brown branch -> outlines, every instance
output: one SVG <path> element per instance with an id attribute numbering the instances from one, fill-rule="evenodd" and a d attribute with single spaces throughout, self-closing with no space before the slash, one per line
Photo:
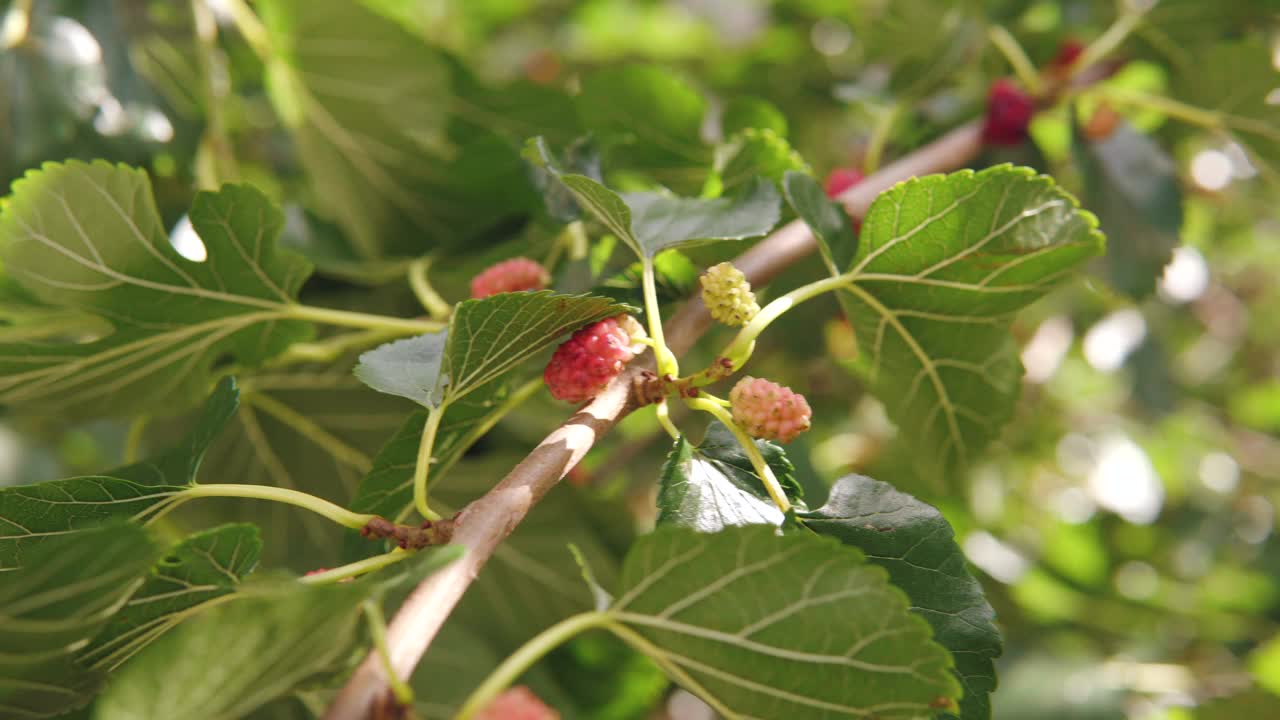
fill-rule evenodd
<path id="1" fill-rule="evenodd" d="M 633 382 L 645 368 L 634 365 L 614 381 L 605 391 L 549 435 L 496 486 L 461 512 L 451 542 L 468 548 L 465 556 L 425 580 L 405 601 L 388 627 L 387 639 L 392 668 L 402 677 L 409 677 L 447 618 L 498 545 L 510 534 L 537 501 L 568 473 L 603 435 L 638 405 L 632 396 Z M 953 170 L 967 165 L 981 150 L 980 123 L 970 123 L 894 162 L 842 194 L 839 198 L 854 216 L 862 217 L 877 195 L 897 183 L 915 176 Z M 764 285 L 785 268 L 815 250 L 817 244 L 803 222 L 795 221 L 783 226 L 734 261 L 754 286 Z M 386 676 L 377 655 L 370 653 L 350 678 L 326 714 L 326 720 L 363 720 L 377 717 L 391 702 Z M 686 353 L 712 322 L 699 298 L 687 303 L 665 326 L 670 347 L 678 355 Z"/>

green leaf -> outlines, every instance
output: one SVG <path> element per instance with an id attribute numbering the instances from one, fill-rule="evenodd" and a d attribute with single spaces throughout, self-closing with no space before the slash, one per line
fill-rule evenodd
<path id="1" fill-rule="evenodd" d="M 1280 106 L 1268 100 L 1280 81 L 1280 75 L 1273 64 L 1271 51 L 1267 44 L 1257 37 L 1225 43 L 1197 52 L 1193 62 L 1175 78 L 1174 89 L 1179 100 L 1219 113 L 1224 128 L 1236 136 L 1251 153 L 1252 159 L 1274 178 L 1280 167 Z"/>
<path id="2" fill-rule="evenodd" d="M 272 0 L 258 4 L 276 55 L 266 64 L 269 95 L 284 123 L 292 128 L 297 157 L 308 172 L 320 208 L 326 210 L 348 235 L 358 256 L 371 259 L 393 251 L 424 249 L 411 241 L 447 232 L 437 207 L 442 201 L 419 191 L 422 185 L 437 180 L 434 173 L 444 148 L 451 82 L 449 70 L 438 52 L 394 23 L 353 2 L 342 0 Z"/>
<path id="3" fill-rule="evenodd" d="M 724 108 L 721 121 L 722 133 L 727 138 L 750 129 L 771 131 L 781 138 L 786 138 L 788 134 L 788 123 L 786 117 L 773 103 L 758 97 L 739 95 L 729 99 Z"/>
<path id="4" fill-rule="evenodd" d="M 442 402 L 440 383 L 441 377 L 440 372 L 448 334 L 444 331 L 387 343 L 362 354 L 353 372 L 364 383 L 377 391 L 407 398 L 427 408 L 439 407 Z"/>
<path id="5" fill-rule="evenodd" d="M 643 648 L 680 683 L 728 717 L 748 716 L 765 720 L 799 718 L 918 718 L 948 707 L 960 693 L 947 651 L 931 641 L 928 623 L 909 612 L 903 594 L 889 584 L 882 569 L 867 565 L 859 551 L 808 533 L 778 535 L 776 527 L 749 526 L 708 534 L 666 527 L 640 539 L 625 559 L 619 597 L 609 614 L 645 640 Z"/>
<path id="6" fill-rule="evenodd" d="M 394 435 L 375 456 L 371 470 L 360 482 L 349 507 L 356 512 L 376 514 L 390 519 L 402 519 L 413 508 L 413 476 L 421 436 L 425 426 L 426 412 L 420 409 L 408 417 Z M 432 474 L 435 478 L 444 478 L 455 463 L 476 439 L 475 431 L 494 422 L 510 409 L 506 402 L 511 396 L 510 383 L 496 382 L 460 400 L 448 404 L 438 430 L 433 451 Z M 377 550 L 367 539 L 352 534 L 346 544 L 345 557 L 351 561 L 366 557 Z"/>
<path id="7" fill-rule="evenodd" d="M 556 175 L 575 197 L 578 203 L 643 259 L 649 259 L 666 249 L 709 242 L 744 239 L 766 234 L 780 219 L 780 198 L 772 183 L 756 177 L 736 197 L 710 199 L 677 197 L 647 192 L 619 195 L 593 179 L 580 175 L 559 173 L 544 143 L 534 139 L 526 149 L 526 157 Z"/>
<path id="8" fill-rule="evenodd" d="M 0 570 L 22 564 L 22 555 L 40 543 L 116 518 L 136 518 L 153 510 L 159 503 L 180 493 L 192 482 L 205 452 L 238 407 L 238 390 L 233 379 L 224 377 L 206 403 L 195 426 L 181 443 L 153 458 L 110 471 L 105 476 L 89 476 L 0 488 Z"/>
<path id="9" fill-rule="evenodd" d="M 581 138 L 570 144 L 561 154 L 557 155 L 548 147 L 544 138 L 537 137 L 529 140 L 522 155 L 532 164 L 533 183 L 543 197 L 543 201 L 549 215 L 556 221 L 566 224 L 580 219 L 582 212 L 573 195 L 556 177 L 560 172 L 581 175 L 600 181 L 602 176 L 598 151 L 589 138 Z"/>
<path id="10" fill-rule="evenodd" d="M 787 172 L 783 180 L 783 188 L 787 201 L 796 213 L 808 226 L 817 240 L 819 249 L 828 268 L 834 276 L 839 274 L 850 266 L 858 248 L 858 239 L 849 216 L 842 205 L 828 198 L 822 186 L 809 174 L 792 171 Z"/>
<path id="11" fill-rule="evenodd" d="M 757 178 L 746 185 L 740 194 L 733 197 L 709 199 L 675 197 L 654 193 L 627 193 L 621 197 L 630 209 L 632 231 L 636 242 L 648 258 L 666 249 L 723 240 L 739 240 L 767 234 L 780 220 L 780 196 L 770 181 Z"/>
<path id="12" fill-rule="evenodd" d="M 938 478 L 973 459 L 992 440 L 1011 416 L 1023 373 L 1017 349 L 1008 331 L 1011 314 L 1041 297 L 1086 260 L 1103 252 L 1104 240 L 1093 217 L 1049 178 L 1023 168 L 998 166 L 976 173 L 969 171 L 917 178 L 897 185 L 875 200 L 864 222 L 854 266 L 856 283 L 839 292 L 840 301 L 856 333 L 860 354 L 855 364 L 912 446 L 931 450 L 916 454 L 916 464 L 924 476 Z"/>
<path id="13" fill-rule="evenodd" d="M 184 718 L 231 720 L 289 692 L 315 674 L 335 669 L 350 653 L 360 619 L 359 604 L 386 589 L 386 572 L 349 583 L 310 586 L 291 579 L 239 591 L 240 597 L 182 624 L 156 641 L 121 668 L 97 703 L 96 720 L 134 720 Z M 401 577 L 406 571 L 418 578 L 457 558 L 457 553 L 428 550 L 406 570 L 391 568 Z"/>
<path id="14" fill-rule="evenodd" d="M 698 92 L 665 68 L 633 65 L 599 71 L 586 77 L 576 101 L 583 124 L 600 138 L 608 166 L 647 173 L 660 183 L 678 192 L 692 194 L 700 189 L 711 163 L 712 151 L 701 139 L 702 122 L 707 111 L 706 102 Z"/>
<path id="15" fill-rule="evenodd" d="M 997 685 L 994 661 L 1003 651 L 1002 637 L 994 624 L 995 613 L 985 598 L 980 583 L 969 574 L 963 552 L 956 542 L 951 527 L 938 510 L 884 483 L 859 475 L 849 475 L 835 482 L 828 502 L 816 511 L 800 514 L 805 526 L 818 534 L 830 536 L 865 553 L 869 561 L 886 568 L 893 584 L 907 593 L 913 611 L 928 621 L 934 630 L 934 639 L 953 653 L 956 672 L 965 691 L 957 713 L 962 720 L 987 720 L 992 716 L 989 695 Z"/>
<path id="16" fill-rule="evenodd" d="M 695 449 L 683 435 L 676 441 L 659 475 L 658 524 L 671 524 L 704 532 L 717 532 L 727 527 L 757 524 L 782 525 L 784 517 L 770 498 L 752 464 L 731 432 L 717 421 L 712 423 L 702 444 Z M 801 494 L 794 468 L 781 447 L 767 441 L 757 440 L 756 444 L 790 498 L 797 501 Z"/>
<path id="17" fill-rule="evenodd" d="M 31 553 L 25 566 L 0 574 L 0 690 L 0 716 L 15 718 L 49 717 L 82 706 L 99 682 L 99 678 L 74 662 L 72 657 L 96 634 L 138 586 L 157 553 L 145 530 L 134 525 L 116 524 L 58 538 Z"/>
<path id="18" fill-rule="evenodd" d="M 1126 123 L 1122 123 L 1105 139 L 1093 142 L 1084 137 L 1078 127 L 1074 128 L 1075 154 L 1085 183 L 1084 202 L 1095 213 L 1111 237 L 1104 263 L 1109 283 L 1119 291 L 1139 299 L 1152 293 L 1175 247 L 1180 244 L 1179 234 L 1183 218 L 1181 189 L 1174 161 L 1154 140 L 1140 133 Z"/>
<path id="19" fill-rule="evenodd" d="M 764 177 L 775 183 L 781 183 L 785 174 L 797 171 L 808 171 L 808 165 L 783 137 L 770 129 L 759 130 L 747 129 L 733 136 L 717 149 L 716 166 L 722 193 L 732 193 L 745 186 L 755 177 Z"/>
<path id="20" fill-rule="evenodd" d="M 484 299 L 468 300 L 458 304 L 450 320 L 449 337 L 442 373 L 446 381 L 445 397 L 451 403 L 501 377 L 566 334 L 588 324 L 623 313 L 635 312 L 634 308 L 605 297 L 589 295 L 563 295 L 548 291 L 501 293 Z"/>
<path id="21" fill-rule="evenodd" d="M 293 253 L 277 252 L 274 243 L 283 222 L 280 214 L 260 192 L 248 186 L 224 186 L 218 193 L 198 193 L 188 217 L 209 254 L 206 262 L 189 261 L 173 250 L 156 209 L 146 173 L 123 166 L 73 161 L 47 164 L 17 182 L 0 222 L 0 258 L 17 282 L 45 303 L 95 314 L 114 325 L 113 333 L 81 344 L 0 344 L 0 402 L 38 412 L 80 416 L 121 415 L 152 409 L 179 409 L 204 397 L 222 365 L 230 358 L 242 367 L 255 367 L 311 333 L 310 324 L 287 319 L 297 291 L 310 272 L 310 265 Z"/>
<path id="22" fill-rule="evenodd" d="M 205 402 L 195 423 L 183 441 L 157 456 L 106 472 L 109 477 L 136 482 L 142 485 L 185 485 L 194 481 L 205 454 L 214 441 L 223 431 L 239 407 L 239 391 L 234 377 L 226 377 L 219 381 L 213 392 Z"/>
<path id="23" fill-rule="evenodd" d="M 210 606 L 214 600 L 230 595 L 257 564 L 262 548 L 260 533 L 256 527 L 248 524 L 229 524 L 192 535 L 170 550 L 152 569 L 145 582 L 79 656 L 78 661 L 94 669 L 112 671 L 150 643 L 189 617 Z"/>

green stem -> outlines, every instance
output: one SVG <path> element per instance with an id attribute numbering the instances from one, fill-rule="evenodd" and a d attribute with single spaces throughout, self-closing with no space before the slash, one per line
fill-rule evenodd
<path id="1" fill-rule="evenodd" d="M 297 363 L 324 363 L 333 361 L 350 351 L 365 348 L 404 336 L 404 332 L 397 328 L 375 328 L 356 332 L 346 333 L 319 341 L 293 343 L 284 352 L 272 359 L 267 365 L 272 366 L 287 365 Z"/>
<path id="2" fill-rule="evenodd" d="M 228 9 L 237 28 L 256 55 L 264 62 L 270 59 L 272 54 L 271 43 L 269 33 L 258 17 L 243 0 L 224 0 L 224 5 Z"/>
<path id="3" fill-rule="evenodd" d="M 1092 43 L 1086 47 L 1071 68 L 1070 77 L 1074 77 L 1084 70 L 1091 67 L 1114 51 L 1138 27 L 1145 15 L 1146 10 L 1126 9 L 1108 29 Z"/>
<path id="4" fill-rule="evenodd" d="M 1119 88 L 1107 88 L 1098 94 L 1108 102 L 1118 105 L 1152 110 L 1188 123 L 1210 129 L 1220 129 L 1224 124 L 1224 119 L 1221 113 L 1187 104 L 1167 97 L 1147 93 Z"/>
<path id="5" fill-rule="evenodd" d="M 442 321 L 449 317 L 452 311 L 452 306 L 439 295 L 430 283 L 427 275 L 431 262 L 430 258 L 424 257 L 413 261 L 408 267 L 407 272 L 410 287 L 420 303 L 433 319 Z"/>
<path id="6" fill-rule="evenodd" d="M 139 460 L 143 438 L 150 419 L 148 415 L 140 415 L 132 421 L 129 427 L 125 442 L 123 460 L 125 464 L 132 464 Z"/>
<path id="7" fill-rule="evenodd" d="M 677 377 L 679 373 L 678 362 L 665 343 L 660 312 L 657 299 L 655 272 L 652 259 L 647 257 L 642 260 L 642 278 L 645 309 L 650 335 L 655 344 L 654 350 L 658 374 L 662 377 Z"/>
<path id="8" fill-rule="evenodd" d="M 225 101 L 218 89 L 214 78 L 217 71 L 217 21 L 206 0 L 190 0 L 197 43 L 199 50 L 198 57 L 205 105 L 206 129 L 204 139 L 212 153 L 212 175 L 208 175 L 197 168 L 198 183 L 201 190 L 215 190 L 224 182 L 237 180 L 239 176 L 238 164 L 234 155 L 223 112 Z"/>
<path id="9" fill-rule="evenodd" d="M 894 102 L 881 114 L 871 132 L 863 162 L 863 172 L 868 175 L 877 171 L 882 161 L 884 150 L 902 107 L 900 103 Z"/>
<path id="10" fill-rule="evenodd" d="M 270 396 L 259 393 L 245 393 L 242 397 L 246 403 L 260 409 L 277 420 L 291 428 L 323 449 L 336 459 L 362 473 L 367 473 L 372 465 L 371 460 L 366 454 L 348 445 L 321 427 L 312 420 Z"/>
<path id="11" fill-rule="evenodd" d="M 610 625 L 610 617 L 607 613 L 593 611 L 572 616 L 548 628 L 531 639 L 503 661 L 468 697 L 457 714 L 454 720 L 468 720 L 486 707 L 503 691 L 545 655 L 573 637 L 585 631 Z"/>
<path id="12" fill-rule="evenodd" d="M 383 669 L 388 679 L 388 683 L 398 703 L 402 706 L 410 706 L 414 700 L 414 695 L 413 691 L 398 674 L 393 667 L 386 639 L 386 622 L 382 612 L 377 603 L 367 599 L 362 606 L 370 631 L 371 637 L 378 656 L 383 665 Z"/>
<path id="13" fill-rule="evenodd" d="M 416 509 L 423 518 L 434 522 L 440 520 L 441 516 L 431 510 L 428 504 L 428 481 L 433 448 L 436 435 L 442 418 L 444 414 L 444 408 L 433 408 L 429 408 L 420 443 L 413 478 L 414 500 Z"/>
<path id="14" fill-rule="evenodd" d="M 1043 91 L 1043 86 L 1040 75 L 1020 44 L 1014 36 L 1005 28 L 999 25 L 993 25 L 988 28 L 988 37 L 1009 63 L 1015 74 L 1028 92 L 1035 96 L 1041 95 Z"/>
<path id="15" fill-rule="evenodd" d="M 395 548 L 391 551 L 324 571 L 302 577 L 298 581 L 308 584 L 328 584 L 365 574 L 391 565 L 411 557 L 414 554 L 399 548 Z"/>
<path id="16" fill-rule="evenodd" d="M 360 529 L 376 516 L 367 514 L 356 513 L 323 499 L 304 492 L 279 487 L 242 484 L 196 484 L 183 491 L 175 498 L 170 508 L 191 499 L 203 497 L 229 497 L 268 500 L 292 505 L 309 510 L 343 526 L 354 529 Z"/>
<path id="17" fill-rule="evenodd" d="M 289 305 L 284 308 L 286 316 L 292 319 L 316 322 L 339 326 L 395 331 L 405 335 L 413 335 L 437 332 L 445 328 L 445 324 L 437 321 L 402 318 L 304 305 Z"/>
<path id="18" fill-rule="evenodd" d="M 822 294 L 852 284 L 856 271 L 819 280 L 796 289 L 770 302 L 756 314 L 721 353 L 720 357 L 727 358 L 732 364 L 731 372 L 741 368 L 751 354 L 756 338 L 775 320 L 798 304 Z M 695 376 L 695 387 L 706 383 L 707 377 Z"/>
<path id="19" fill-rule="evenodd" d="M 657 418 L 661 426 L 663 427 L 673 440 L 677 440 L 681 434 L 670 418 L 670 409 L 668 403 L 665 398 L 658 403 L 655 409 Z"/>
<path id="20" fill-rule="evenodd" d="M 689 407 L 707 412 L 717 418 L 732 432 L 747 455 L 774 503 L 784 514 L 790 511 L 792 507 L 783 489 L 755 443 L 734 421 L 730 413 L 723 407 L 712 399 L 699 397 L 700 398 L 685 400 Z"/>

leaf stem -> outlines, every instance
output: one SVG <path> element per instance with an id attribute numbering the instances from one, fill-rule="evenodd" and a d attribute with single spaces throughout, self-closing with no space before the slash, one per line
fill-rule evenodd
<path id="1" fill-rule="evenodd" d="M 245 402 L 261 410 L 292 429 L 329 453 L 332 457 L 362 473 L 367 473 L 372 465 L 371 459 L 364 453 L 348 445 L 321 427 L 317 423 L 269 395 L 258 393 L 245 393 L 242 397 Z"/>
<path id="2" fill-rule="evenodd" d="M 733 434 L 747 455 L 775 505 L 785 514 L 791 510 L 791 504 L 775 475 L 752 438 L 747 435 L 734 421 L 730 413 L 720 404 L 709 398 L 700 397 L 695 399 L 689 399 L 685 401 L 689 407 L 707 412 L 724 424 Z"/>
<path id="3" fill-rule="evenodd" d="M 414 554 L 400 548 L 396 548 L 391 551 L 358 561 L 299 578 L 299 582 L 310 584 L 328 584 L 365 574 L 391 565 L 411 557 Z"/>
<path id="4" fill-rule="evenodd" d="M 284 314 L 291 319 L 303 320 L 339 326 L 395 331 L 407 335 L 413 335 L 437 332 L 445 328 L 445 324 L 437 321 L 403 318 L 305 305 L 287 305 Z"/>
<path id="5" fill-rule="evenodd" d="M 443 407 L 428 408 L 428 413 L 421 438 L 413 478 L 414 502 L 417 510 L 424 519 L 434 522 L 440 520 L 441 516 L 430 509 L 428 502 L 428 481 L 433 448 L 435 439 L 444 411 Z"/>
<path id="6" fill-rule="evenodd" d="M 1220 129 L 1225 125 L 1223 115 L 1219 112 L 1190 105 L 1168 97 L 1120 88 L 1109 88 L 1099 91 L 1099 95 L 1112 104 L 1153 110 L 1191 124 L 1210 129 Z"/>
<path id="7" fill-rule="evenodd" d="M 719 357 L 728 359 L 732 365 L 730 372 L 740 369 L 752 353 L 756 338 L 774 321 L 798 304 L 822 294 L 851 284 L 856 276 L 856 270 L 844 274 L 822 279 L 800 287 L 770 302 L 756 314 L 721 353 Z M 713 382 L 711 375 L 704 376 L 701 373 L 693 379 L 696 387 Z"/>
<path id="8" fill-rule="evenodd" d="M 679 373 L 678 361 L 665 343 L 661 317 L 657 299 L 655 273 L 652 258 L 646 256 L 642 261 L 642 280 L 646 318 L 648 322 L 650 336 L 654 342 L 654 352 L 659 376 L 677 377 Z"/>
<path id="9" fill-rule="evenodd" d="M 573 637 L 585 631 L 610 625 L 610 615 L 605 612 L 592 611 L 574 615 L 548 628 L 532 638 L 506 659 L 472 692 L 456 715 L 454 720 L 469 720 L 486 707 L 496 697 L 545 655 Z"/>
<path id="10" fill-rule="evenodd" d="M 373 328 L 366 330 L 341 334 L 321 341 L 293 343 L 282 353 L 271 360 L 267 365 L 272 366 L 287 365 L 297 363 L 321 363 L 332 362 L 348 351 L 365 348 L 401 337 L 405 334 L 401 328 Z"/>
<path id="11" fill-rule="evenodd" d="M 198 59 L 205 105 L 206 128 L 202 141 L 211 153 L 211 164 L 197 163 L 196 173 L 199 189 L 211 191 L 215 190 L 224 182 L 239 180 L 239 169 L 232 147 L 223 111 L 225 104 L 225 93 L 220 90 L 217 74 L 223 72 L 218 55 L 217 37 L 218 29 L 216 19 L 206 0 L 190 0 L 198 49 Z"/>
<path id="12" fill-rule="evenodd" d="M 870 135 L 863 161 L 863 172 L 869 175 L 878 170 L 882 160 L 884 150 L 902 108 L 901 103 L 894 102 L 881 113 Z"/>
<path id="13" fill-rule="evenodd" d="M 127 464 L 138 462 L 145 431 L 150 421 L 150 415 L 140 415 L 131 422 L 126 436 L 123 457 L 123 462 Z"/>
<path id="14" fill-rule="evenodd" d="M 369 627 L 372 641 L 388 679 L 388 683 L 398 703 L 403 706 L 410 706 L 414 700 L 414 694 L 412 689 L 395 671 L 391 662 L 390 655 L 386 640 L 386 622 L 380 607 L 373 600 L 365 600 L 362 604 L 362 608 Z"/>
<path id="15" fill-rule="evenodd" d="M 1124 41 L 1140 24 L 1146 13 L 1147 9 L 1134 9 L 1132 5 L 1126 4 L 1126 8 L 1109 28 L 1085 48 L 1073 64 L 1068 77 L 1073 78 L 1084 70 L 1091 67 L 1119 47 Z M 1147 3 L 1149 7 L 1155 3 Z"/>
<path id="16" fill-rule="evenodd" d="M 670 418 L 670 409 L 668 403 L 665 398 L 655 406 L 656 416 L 659 423 L 674 441 L 680 437 L 680 432 Z"/>
<path id="17" fill-rule="evenodd" d="M 232 497 L 267 500 L 293 505 L 313 512 L 348 528 L 359 529 L 365 526 L 375 515 L 355 513 L 326 500 L 300 491 L 279 487 L 244 484 L 196 484 L 180 493 L 168 509 L 188 500 L 203 497 Z"/>
<path id="18" fill-rule="evenodd" d="M 433 319 L 441 321 L 447 319 L 452 312 L 452 306 L 442 298 L 429 282 L 428 273 L 432 260 L 428 256 L 417 259 L 410 263 L 407 269 L 408 280 L 413 293 L 424 308 Z"/>
<path id="19" fill-rule="evenodd" d="M 1007 29 L 1000 25 L 993 25 L 988 28 L 988 37 L 1009 63 L 1015 74 L 1028 92 L 1034 96 L 1040 96 L 1043 92 L 1043 84 L 1034 64 L 1027 55 L 1019 42 Z"/>
<path id="20" fill-rule="evenodd" d="M 231 15 L 237 28 L 255 54 L 264 62 L 270 59 L 272 55 L 271 43 L 269 34 L 261 20 L 243 0 L 224 0 L 224 4 Z"/>

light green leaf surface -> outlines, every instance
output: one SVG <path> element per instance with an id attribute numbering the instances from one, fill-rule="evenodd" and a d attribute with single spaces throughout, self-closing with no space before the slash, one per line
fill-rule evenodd
<path id="1" fill-rule="evenodd" d="M 748 128 L 734 135 L 718 148 L 715 165 L 722 194 L 733 194 L 757 177 L 762 177 L 779 184 L 789 172 L 808 171 L 808 165 L 781 135 L 773 130 Z"/>
<path id="2" fill-rule="evenodd" d="M 29 554 L 27 565 L 0 575 L 0 682 L 0 716 L 15 719 L 49 717 L 81 706 L 99 683 L 98 676 L 74 662 L 74 654 L 81 650 L 133 593 L 158 553 L 144 530 L 136 526 L 121 523 L 55 539 Z"/>
<path id="3" fill-rule="evenodd" d="M 1092 215 L 1079 209 L 1077 202 L 1050 179 L 1025 168 L 998 166 L 979 172 L 970 171 L 916 178 L 886 191 L 874 202 L 864 222 L 853 270 L 857 282 L 837 294 L 859 340 L 858 369 L 913 447 L 927 450 L 916 453 L 917 468 L 927 477 L 940 478 L 969 462 L 996 437 L 1012 413 L 1023 373 L 1018 352 L 1008 331 L 1011 314 L 1041 297 L 1090 258 L 1103 252 L 1104 240 Z"/>
<path id="4" fill-rule="evenodd" d="M 867 564 L 859 551 L 804 532 L 779 536 L 775 527 L 749 526 L 707 535 L 676 528 L 660 529 L 636 542 L 625 562 L 617 601 L 609 614 L 644 640 L 640 645 L 681 684 L 703 697 L 725 717 L 769 720 L 855 718 L 924 718 L 951 704 L 961 691 L 951 671 L 951 655 L 931 640 L 928 624 L 909 612 L 903 593 L 890 585 L 883 570 Z"/>
<path id="5" fill-rule="evenodd" d="M 8 273 L 45 304 L 93 313 L 114 325 L 114 333 L 76 344 L 0 344 L 0 402 L 32 411 L 83 416 L 127 414 L 147 410 L 175 410 L 204 397 L 215 378 L 216 366 L 228 360 L 253 368 L 311 333 L 309 324 L 286 318 L 299 288 L 310 272 L 310 265 L 298 255 L 277 251 L 274 244 L 283 222 L 280 213 L 259 191 L 247 186 L 225 186 L 217 193 L 199 193 L 188 216 L 209 254 L 206 262 L 187 261 L 172 248 L 155 206 L 145 172 L 100 161 L 89 164 L 73 161 L 47 164 L 19 180 L 0 220 L 0 256 Z"/>
<path id="6" fill-rule="evenodd" d="M 447 341 L 447 330 L 396 341 L 382 345 L 361 355 L 353 373 L 365 384 L 378 391 L 407 398 L 425 407 L 437 407 L 442 403 L 441 390 L 442 379 L 440 371 Z"/>
<path id="7" fill-rule="evenodd" d="M 995 614 L 977 580 L 969 573 L 963 553 L 948 522 L 937 509 L 884 483 L 857 474 L 838 479 L 825 506 L 810 513 L 800 513 L 804 526 L 821 535 L 833 537 L 864 552 L 869 561 L 886 568 L 894 585 L 906 592 L 913 610 L 933 626 L 935 640 L 953 653 L 956 672 L 965 691 L 957 715 L 963 720 L 988 720 L 991 716 L 990 693 L 996 689 L 996 673 L 993 660 L 1004 651 L 1001 636 L 993 622 Z"/>
<path id="8" fill-rule="evenodd" d="M 710 427 L 702 444 L 695 447 L 683 436 L 675 442 L 659 475 L 658 525 L 670 524 L 705 532 L 717 532 L 727 527 L 761 524 L 780 526 L 785 518 L 770 498 L 749 459 L 732 434 L 723 424 L 715 420 Z M 756 444 L 793 502 L 800 502 L 800 489 L 795 478 L 795 469 L 779 445 L 758 439 Z"/>
<path id="9" fill-rule="evenodd" d="M 79 656 L 79 662 L 94 669 L 111 671 L 185 619 L 210 606 L 219 598 L 228 598 L 240 583 L 256 566 L 262 549 L 260 533 L 256 527 L 248 524 L 231 524 L 193 534 L 167 552 L 153 568 L 144 583 Z"/>

